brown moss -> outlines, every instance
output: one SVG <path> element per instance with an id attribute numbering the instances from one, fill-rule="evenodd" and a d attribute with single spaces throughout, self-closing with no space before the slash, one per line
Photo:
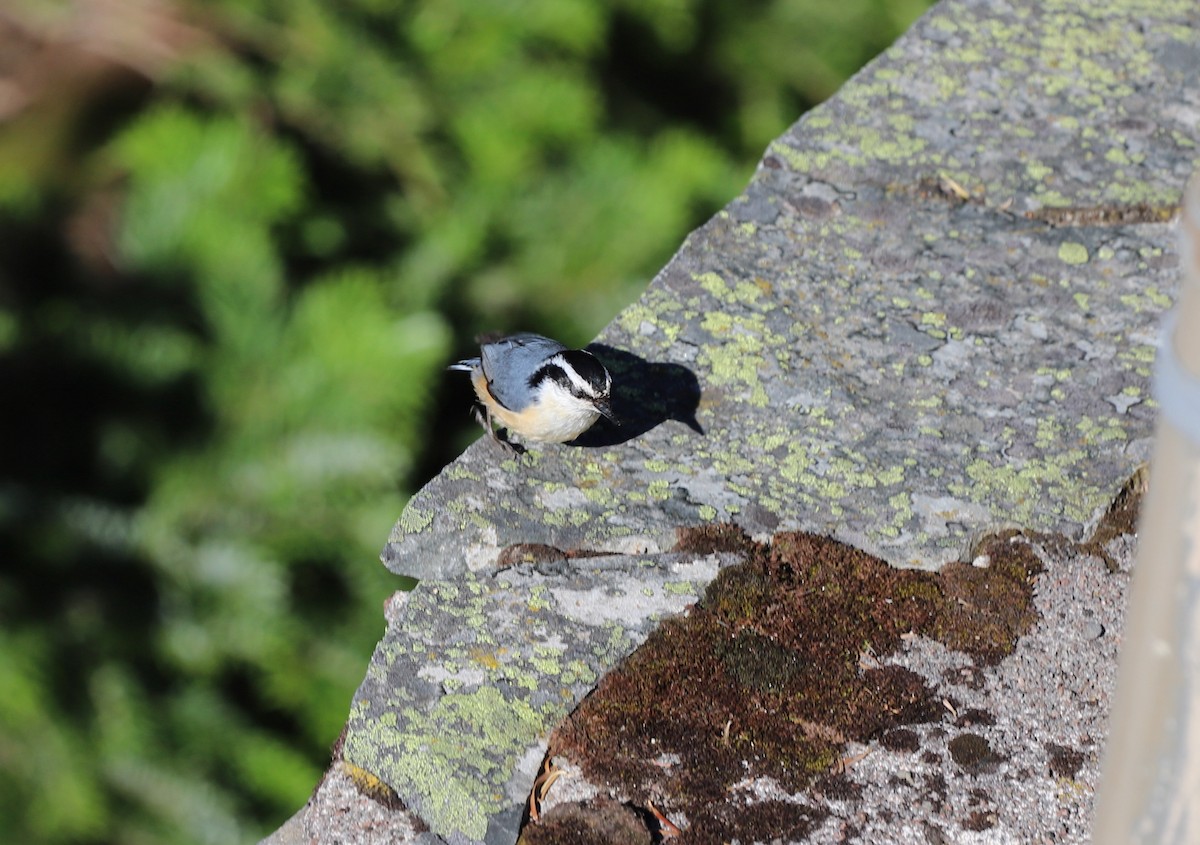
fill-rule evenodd
<path id="1" fill-rule="evenodd" d="M 1031 580 L 1042 567 L 1027 542 L 1012 533 L 988 539 L 978 552 L 989 556 L 990 566 L 953 565 L 941 574 L 901 569 L 843 543 L 806 533 L 780 533 L 767 548 L 755 543 L 734 526 L 714 525 L 681 533 L 677 549 L 698 552 L 740 550 L 746 562 L 723 569 L 688 615 L 667 621 L 592 693 L 551 737 L 551 751 L 578 761 L 591 781 L 606 782 L 638 806 L 653 798 L 667 816 L 684 815 L 691 821 L 684 838 L 689 843 L 768 840 L 818 819 L 816 810 L 790 803 L 741 805 L 731 789 L 746 778 L 769 777 L 793 793 L 826 778 L 842 759 L 845 744 L 893 735 L 898 746 L 916 751 L 916 733 L 896 731 L 904 725 L 942 721 L 949 712 L 921 677 L 902 667 L 881 663 L 911 632 L 934 636 L 984 662 L 998 661 L 1033 622 Z M 994 764 L 1001 758 L 959 737 L 951 752 L 975 769 Z"/>
<path id="2" fill-rule="evenodd" d="M 862 799 L 864 786 L 847 778 L 844 773 L 824 774 L 815 781 L 811 789 L 814 794 L 828 800 L 845 802 Z"/>
<path id="3" fill-rule="evenodd" d="M 677 540 L 671 551 L 703 555 L 724 552 L 750 555 L 758 551 L 761 547 L 751 539 L 741 527 L 731 523 L 712 523 L 702 525 L 676 529 Z"/>
<path id="4" fill-rule="evenodd" d="M 879 743 L 885 748 L 892 751 L 914 753 L 921 747 L 918 734 L 910 728 L 896 728 L 886 732 L 879 737 Z"/>
<path id="5" fill-rule="evenodd" d="M 756 618 L 761 610 L 771 602 L 775 586 L 767 574 L 754 567 L 741 565 L 728 567 L 721 571 L 708 587 L 704 599 L 704 606 L 711 611 L 720 619 L 732 624 L 744 625 Z"/>
<path id="6" fill-rule="evenodd" d="M 994 827 L 998 819 L 994 810 L 975 810 L 969 814 L 962 824 L 963 828 L 975 832 L 980 832 Z"/>
<path id="7" fill-rule="evenodd" d="M 745 688 L 766 692 L 782 692 L 789 684 L 802 670 L 797 653 L 793 650 L 782 647 L 766 637 L 753 631 L 742 631 L 731 638 L 718 640 L 715 653 L 734 682 Z"/>
<path id="8" fill-rule="evenodd" d="M 518 845 L 616 845 L 650 845 L 652 838 L 649 828 L 633 810 L 611 800 L 598 799 L 592 802 L 560 804 L 545 814 L 538 822 L 526 825 L 518 841 Z"/>
<path id="9" fill-rule="evenodd" d="M 995 724 L 995 717 L 989 712 L 981 709 L 971 708 L 961 712 L 954 723 L 956 727 L 963 728 L 971 727 L 977 725 L 990 726 Z"/>
<path id="10" fill-rule="evenodd" d="M 883 730 L 896 725 L 938 722 L 945 712 L 942 702 L 926 684 L 923 678 L 910 670 L 898 666 L 890 665 L 868 670 L 862 673 L 861 689 L 865 691 L 868 698 L 861 707 L 860 726 L 851 730 L 851 734 L 861 741 L 873 737 Z M 874 712 L 877 708 L 882 708 L 884 712 Z"/>
<path id="11" fill-rule="evenodd" d="M 711 808 L 704 819 L 697 819 L 687 831 L 683 839 L 686 843 L 701 842 L 800 842 L 827 817 L 826 812 L 787 801 L 770 800 L 740 807 L 736 802 L 726 802 L 724 806 Z M 703 838 L 696 838 L 698 823 L 704 824 Z"/>
<path id="12" fill-rule="evenodd" d="M 1075 778 L 1085 759 L 1084 753 L 1076 749 L 1051 743 L 1046 743 L 1045 748 L 1047 752 L 1050 772 L 1057 777 L 1071 779 Z"/>
<path id="13" fill-rule="evenodd" d="M 1140 512 L 1141 503 L 1148 486 L 1149 474 L 1148 467 L 1143 464 L 1126 482 L 1098 524 L 1092 535 L 1082 546 L 1083 550 L 1102 559 L 1110 573 L 1119 571 L 1119 563 L 1107 552 L 1106 545 L 1117 537 L 1128 534 L 1136 534 Z"/>
<path id="14" fill-rule="evenodd" d="M 950 648 L 968 653 L 980 663 L 991 665 L 1011 653 L 1018 638 L 1029 630 L 1037 616 L 1032 603 L 1032 583 L 1043 567 L 1032 547 L 1016 532 L 1006 532 L 987 538 L 976 550 L 975 557 L 986 557 L 989 565 L 981 567 L 959 562 L 949 563 L 938 573 L 946 600 L 930 633 Z"/>
<path id="15" fill-rule="evenodd" d="M 953 761 L 969 774 L 980 774 L 992 771 L 1005 759 L 994 751 L 986 738 L 974 733 L 963 733 L 951 740 L 947 746 Z"/>

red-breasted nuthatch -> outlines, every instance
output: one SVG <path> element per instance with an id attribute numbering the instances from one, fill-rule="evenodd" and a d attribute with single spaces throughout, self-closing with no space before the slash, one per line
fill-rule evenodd
<path id="1" fill-rule="evenodd" d="M 611 376 L 597 358 L 585 350 L 573 350 L 552 339 L 534 333 L 520 333 L 481 343 L 481 356 L 458 361 L 447 369 L 469 372 L 478 401 L 475 417 L 494 440 L 500 440 L 493 426 L 495 420 L 526 441 L 559 443 L 573 440 L 593 425 L 601 415 L 616 422 L 611 406 Z"/>

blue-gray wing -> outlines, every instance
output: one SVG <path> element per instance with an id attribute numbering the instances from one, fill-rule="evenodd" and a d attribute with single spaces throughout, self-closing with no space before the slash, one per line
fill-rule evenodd
<path id="1" fill-rule="evenodd" d="M 519 333 L 481 345 L 482 368 L 494 398 L 505 407 L 514 411 L 520 411 L 528 405 L 530 400 L 528 383 L 531 376 L 548 357 L 567 348 L 562 344 L 549 338 L 533 333 Z"/>

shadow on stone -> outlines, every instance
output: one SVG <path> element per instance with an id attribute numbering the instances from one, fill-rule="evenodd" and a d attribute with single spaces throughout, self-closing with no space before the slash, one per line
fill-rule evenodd
<path id="1" fill-rule="evenodd" d="M 612 407 L 621 425 L 602 418 L 590 429 L 570 443 L 577 446 L 592 447 L 608 446 L 626 442 L 647 432 L 669 419 L 681 422 L 700 435 L 705 434 L 695 417 L 701 394 L 699 382 L 693 371 L 679 364 L 650 362 L 631 353 L 602 344 L 591 344 L 585 348 L 597 357 L 613 376 Z"/>

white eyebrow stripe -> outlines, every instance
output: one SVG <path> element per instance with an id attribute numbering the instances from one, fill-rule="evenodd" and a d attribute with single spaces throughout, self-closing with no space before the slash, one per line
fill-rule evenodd
<path id="1" fill-rule="evenodd" d="M 559 367 L 567 376 L 569 380 L 580 394 L 590 397 L 595 398 L 597 394 L 594 388 L 580 376 L 573 366 L 571 366 L 561 354 L 557 353 L 546 360 L 545 364 L 553 364 Z"/>

